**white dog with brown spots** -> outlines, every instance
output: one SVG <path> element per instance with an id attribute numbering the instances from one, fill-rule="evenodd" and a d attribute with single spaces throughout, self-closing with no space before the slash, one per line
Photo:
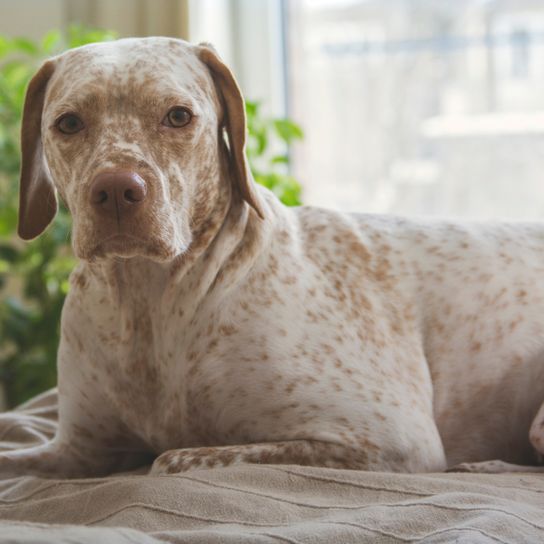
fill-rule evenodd
<path id="1" fill-rule="evenodd" d="M 126 39 L 81 47 L 47 61 L 30 83 L 24 108 L 19 233 L 25 240 L 38 236 L 55 216 L 57 193 L 73 214 L 73 249 L 80 259 L 63 312 L 59 354 L 59 425 L 56 437 L 48 445 L 0 454 L 0 475 L 29 473 L 61 477 L 100 475 L 137 465 L 153 457 L 152 474 L 246 462 L 298 464 L 383 471 L 440 471 L 459 464 L 461 470 L 544 470 L 537 464 L 544 445 L 544 224 L 463 224 L 339 213 L 311 207 L 286 208 L 268 191 L 253 184 L 244 156 L 245 122 L 243 99 L 232 75 L 210 47 L 166 38 Z"/>

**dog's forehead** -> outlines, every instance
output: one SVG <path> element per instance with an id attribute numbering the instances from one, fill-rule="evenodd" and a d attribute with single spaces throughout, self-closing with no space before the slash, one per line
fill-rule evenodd
<path id="1" fill-rule="evenodd" d="M 166 38 L 134 38 L 93 44 L 71 50 L 57 57 L 55 71 L 50 85 L 49 100 L 64 99 L 67 95 L 84 90 L 90 86 L 108 89 L 115 87 L 128 90 L 143 87 L 160 93 L 161 89 L 173 88 L 177 86 L 197 95 L 203 92 L 210 92 L 213 87 L 212 79 L 205 65 L 199 59 L 196 47 L 182 40 Z"/>

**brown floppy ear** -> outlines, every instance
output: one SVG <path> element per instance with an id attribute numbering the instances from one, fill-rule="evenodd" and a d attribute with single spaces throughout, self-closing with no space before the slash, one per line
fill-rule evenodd
<path id="1" fill-rule="evenodd" d="M 55 190 L 45 165 L 42 146 L 41 129 L 42 112 L 47 84 L 54 70 L 55 64 L 48 60 L 31 80 L 26 93 L 23 115 L 21 133 L 22 162 L 20 182 L 18 234 L 23 240 L 29 240 L 36 237 L 43 232 L 56 215 L 57 205 Z"/>
<path id="2" fill-rule="evenodd" d="M 246 121 L 244 101 L 240 90 L 232 73 L 222 61 L 212 47 L 207 44 L 199 44 L 199 57 L 207 66 L 214 80 L 219 98 L 223 102 L 224 112 L 223 125 L 226 127 L 231 166 L 233 171 L 235 187 L 244 200 L 252 207 L 260 217 L 264 219 L 264 214 L 256 188 L 247 161 L 245 153 L 246 129 Z"/>

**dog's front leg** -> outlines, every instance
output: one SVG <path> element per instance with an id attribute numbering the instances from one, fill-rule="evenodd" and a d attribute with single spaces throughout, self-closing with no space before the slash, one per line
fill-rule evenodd
<path id="1" fill-rule="evenodd" d="M 353 447 L 336 443 L 314 440 L 294 440 L 289 441 L 248 444 L 217 447 L 188 448 L 168 451 L 159 456 L 153 463 L 150 474 L 154 475 L 184 472 L 192 469 L 218 467 L 236 464 L 256 463 L 261 464 L 295 464 L 300 465 L 369 470 L 369 461 L 364 451 Z"/>
<path id="2" fill-rule="evenodd" d="M 74 419 L 63 417 L 63 411 L 61 406 L 57 433 L 54 438 L 36 446 L 0 452 L 0 479 L 28 475 L 33 475 L 49 478 L 67 478 L 100 476 L 123 470 L 128 470 L 149 462 L 151 458 L 142 445 L 135 442 L 134 438 L 129 436 L 113 418 L 87 420 L 75 411 L 70 414 Z"/>
<path id="3" fill-rule="evenodd" d="M 82 314 L 79 308 L 68 305 L 63 309 L 63 325 L 58 358 L 59 380 L 58 409 L 58 423 L 55 437 L 48 441 L 41 435 L 42 444 L 21 449 L 0 452 L 0 478 L 30 475 L 53 478 L 88 477 L 105 475 L 116 471 L 132 469 L 151 460 L 145 452 L 146 445 L 137 439 L 120 419 L 116 407 L 108 396 L 106 386 L 98 377 L 98 373 L 106 367 L 100 358 L 100 352 L 94 349 L 95 340 L 92 335 L 83 336 L 76 325 Z M 3 414 L 1 419 L 6 423 L 8 418 L 12 420 L 6 427 L 26 426 L 18 413 Z"/>
<path id="4" fill-rule="evenodd" d="M 0 478 L 7 478 L 26 475 L 33 475 L 49 478 L 67 478 L 103 476 L 114 472 L 133 469 L 149 462 L 152 458 L 148 452 L 132 443 L 130 439 L 122 440 L 118 437 L 104 435 L 102 440 L 93 441 L 89 440 L 82 440 L 80 436 L 68 431 L 62 433 L 62 439 L 58 434 L 52 440 L 41 445 L 22 449 L 0 452 Z"/>
<path id="5" fill-rule="evenodd" d="M 55 439 L 39 446 L 0 453 L 0 478 L 7 478 L 25 475 L 35 475 L 52 478 L 57 477 L 63 478 L 98 475 L 102 472 L 104 463 L 101 455 L 96 451 L 80 448 L 75 444 L 68 444 Z"/>
<path id="6" fill-rule="evenodd" d="M 42 443 L 36 446 L 0 451 L 0 478 L 6 478 L 27 475 L 35 475 L 48 478 L 88 477 L 105 475 L 116 471 L 132 469 L 152 460 L 145 452 L 145 445 L 138 441 L 118 418 L 98 388 L 88 388 L 84 392 L 74 387 L 67 387 L 61 375 L 60 380 L 64 394 L 59 394 L 58 423 L 55 436 L 48 439 L 48 433 L 34 432 L 17 412 L 3 414 L 0 418 L 6 429 L 29 429 Z"/>

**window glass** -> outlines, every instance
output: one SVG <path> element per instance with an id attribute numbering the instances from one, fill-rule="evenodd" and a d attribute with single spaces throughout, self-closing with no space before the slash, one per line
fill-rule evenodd
<path id="1" fill-rule="evenodd" d="M 294 174 L 303 181 L 306 203 L 351 210 L 455 216 L 533 218 L 544 217 L 544 2 L 461 0 L 450 2 L 427 0 L 286 0 L 286 48 L 287 52 L 289 112 L 305 129 L 306 140 L 293 150 Z"/>

